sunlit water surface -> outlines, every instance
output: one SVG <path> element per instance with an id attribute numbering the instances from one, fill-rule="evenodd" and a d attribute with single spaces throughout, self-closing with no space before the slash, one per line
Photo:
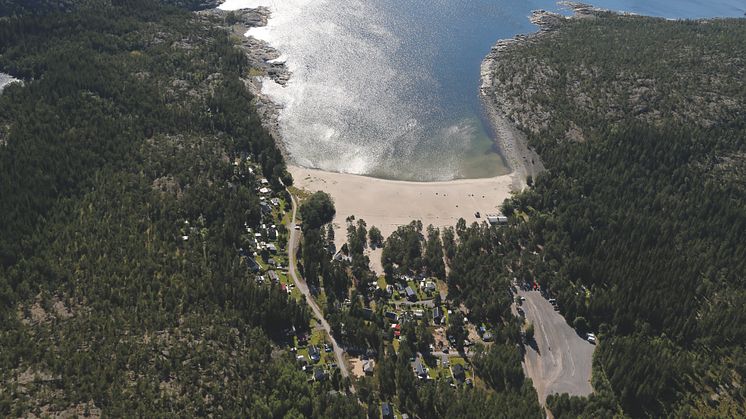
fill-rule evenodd
<path id="1" fill-rule="evenodd" d="M 249 35 L 266 41 L 280 52 L 293 76 L 285 87 L 265 79 L 262 90 L 283 107 L 279 120 L 282 139 L 293 161 L 302 166 L 389 178 L 427 181 L 496 176 L 510 172 L 495 146 L 478 97 L 481 61 L 497 40 L 537 30 L 527 19 L 532 10 L 542 9 L 568 13 L 553 1 L 528 0 L 229 0 L 220 7 L 229 10 L 267 6 L 273 11 L 268 26 L 250 30 Z M 722 16 L 743 16 L 746 2 L 742 0 L 599 0 L 591 3 L 604 8 L 672 18 L 692 18 Z"/>

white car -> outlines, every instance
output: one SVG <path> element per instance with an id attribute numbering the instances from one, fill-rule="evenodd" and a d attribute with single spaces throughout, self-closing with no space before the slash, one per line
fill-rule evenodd
<path id="1" fill-rule="evenodd" d="M 586 340 L 591 343 L 594 344 L 596 344 L 596 338 L 594 334 L 592 333 L 587 333 L 586 336 Z"/>

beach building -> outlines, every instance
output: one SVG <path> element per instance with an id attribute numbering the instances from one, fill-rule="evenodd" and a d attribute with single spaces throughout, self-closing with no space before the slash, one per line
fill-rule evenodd
<path id="1" fill-rule="evenodd" d="M 503 225 L 508 223 L 508 219 L 506 216 L 497 214 L 486 214 L 486 217 L 489 223 L 495 225 Z"/>

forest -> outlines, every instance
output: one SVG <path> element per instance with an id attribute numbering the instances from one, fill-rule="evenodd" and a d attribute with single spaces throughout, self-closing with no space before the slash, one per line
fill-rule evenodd
<path id="1" fill-rule="evenodd" d="M 329 383 L 311 382 L 295 366 L 291 353 L 277 350 L 289 327 L 308 328 L 309 309 L 275 286 L 259 286 L 239 254 L 248 244 L 242 231 L 266 221 L 257 192 L 262 174 L 274 189 L 292 182 L 273 139 L 262 127 L 243 79 L 250 69 L 244 55 L 218 20 L 170 4 L 148 1 L 54 2 L 62 8 L 17 10 L 0 20 L 0 70 L 24 81 L 6 88 L 0 98 L 0 348 L 0 416 L 104 415 L 108 416 L 359 417 L 363 413 L 352 397 L 336 392 Z"/>
<path id="2" fill-rule="evenodd" d="M 395 402 L 398 411 L 426 417 L 543 417 L 536 393 L 520 367 L 522 346 L 531 335 L 510 312 L 510 281 L 536 281 L 556 298 L 568 323 L 598 333 L 590 397 L 550 396 L 545 403 L 556 417 L 745 417 L 746 313 L 746 92 L 742 87 L 746 24 L 741 20 L 668 22 L 664 20 L 596 13 L 592 19 L 572 19 L 544 35 L 513 45 L 495 70 L 507 113 L 526 133 L 548 169 L 529 188 L 501 205 L 509 225 L 465 224 L 440 230 L 413 220 L 384 239 L 377 228 L 351 216 L 346 222 L 347 244 L 334 249 L 333 203 L 325 193 L 311 194 L 299 209 L 303 223 L 300 268 L 342 345 L 377 360 L 376 371 L 357 380 L 354 396 L 333 383 L 310 381 L 288 350 L 287 329 L 305 332 L 311 322 L 308 306 L 271 283 L 262 286 L 244 261 L 253 246 L 244 231 L 274 222 L 258 192 L 263 179 L 276 192 L 293 183 L 280 152 L 256 113 L 244 81 L 252 67 L 219 18 L 189 12 L 211 3 L 197 0 L 151 1 L 39 1 L 27 3 L 0 1 L 0 70 L 22 80 L 0 94 L 0 385 L 0 416 L 48 415 L 290 417 L 365 417 L 378 417 L 380 402 Z M 442 328 L 468 369 L 474 383 L 457 385 L 449 379 L 418 380 L 411 367 L 415 357 L 436 371 L 434 330 Z M 391 298 L 387 289 L 428 280 L 448 284 L 445 299 L 437 291 L 422 320 L 401 321 L 396 333 L 387 317 L 394 308 L 410 317 L 405 298 Z M 466 357 L 467 328 L 484 324 L 494 335 L 491 344 L 470 346 Z M 370 272 L 367 249 L 383 247 L 383 277 Z M 447 322 L 430 324 L 435 308 L 447 311 Z"/>
<path id="3" fill-rule="evenodd" d="M 737 417 L 745 415 L 744 348 L 746 341 L 746 164 L 746 92 L 743 88 L 743 62 L 746 57 L 746 24 L 745 20 L 679 21 L 595 13 L 590 18 L 572 19 L 544 34 L 513 45 L 504 51 L 494 74 L 506 104 L 502 110 L 528 134 L 530 145 L 538 151 L 547 169 L 527 191 L 504 203 L 503 210 L 516 225 L 509 237 L 493 239 L 516 277 L 535 280 L 556 297 L 568 322 L 595 330 L 601 337 L 594 361 L 594 374 L 605 376 L 624 413 L 634 417 Z M 563 396 L 550 400 L 560 417 L 593 416 L 598 400 Z M 458 284 L 469 298 L 469 275 L 457 275 Z M 477 298 L 483 307 L 492 301 Z"/>

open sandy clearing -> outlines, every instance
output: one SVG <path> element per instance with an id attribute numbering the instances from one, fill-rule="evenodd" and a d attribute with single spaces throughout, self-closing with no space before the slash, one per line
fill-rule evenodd
<path id="1" fill-rule="evenodd" d="M 296 187 L 312 192 L 322 190 L 330 194 L 334 200 L 337 213 L 334 221 L 335 231 L 335 239 L 338 249 L 346 240 L 346 218 L 351 215 L 365 220 L 369 228 L 376 225 L 386 237 L 399 226 L 407 224 L 413 220 L 421 220 L 424 226 L 432 225 L 437 227 L 454 226 L 459 218 L 463 218 L 469 223 L 476 221 L 485 221 L 485 214 L 499 212 L 498 206 L 510 195 L 514 181 L 512 174 L 491 178 L 458 180 L 442 182 L 416 182 L 388 180 L 349 174 L 327 172 L 294 166 L 287 168 L 293 176 Z M 372 268 L 381 274 L 380 251 L 370 254 Z M 474 217 L 476 212 L 481 212 L 481 218 Z"/>
<path id="2" fill-rule="evenodd" d="M 586 396 L 592 392 L 591 380 L 592 360 L 595 347 L 577 334 L 574 329 L 567 324 L 565 320 L 538 291 L 519 291 L 518 295 L 525 297 L 526 301 L 522 304 L 527 320 L 535 326 L 535 347 L 527 346 L 524 361 L 525 372 L 532 380 L 538 394 L 540 403 L 544 405 L 547 395 L 567 393 L 571 395 Z"/>

